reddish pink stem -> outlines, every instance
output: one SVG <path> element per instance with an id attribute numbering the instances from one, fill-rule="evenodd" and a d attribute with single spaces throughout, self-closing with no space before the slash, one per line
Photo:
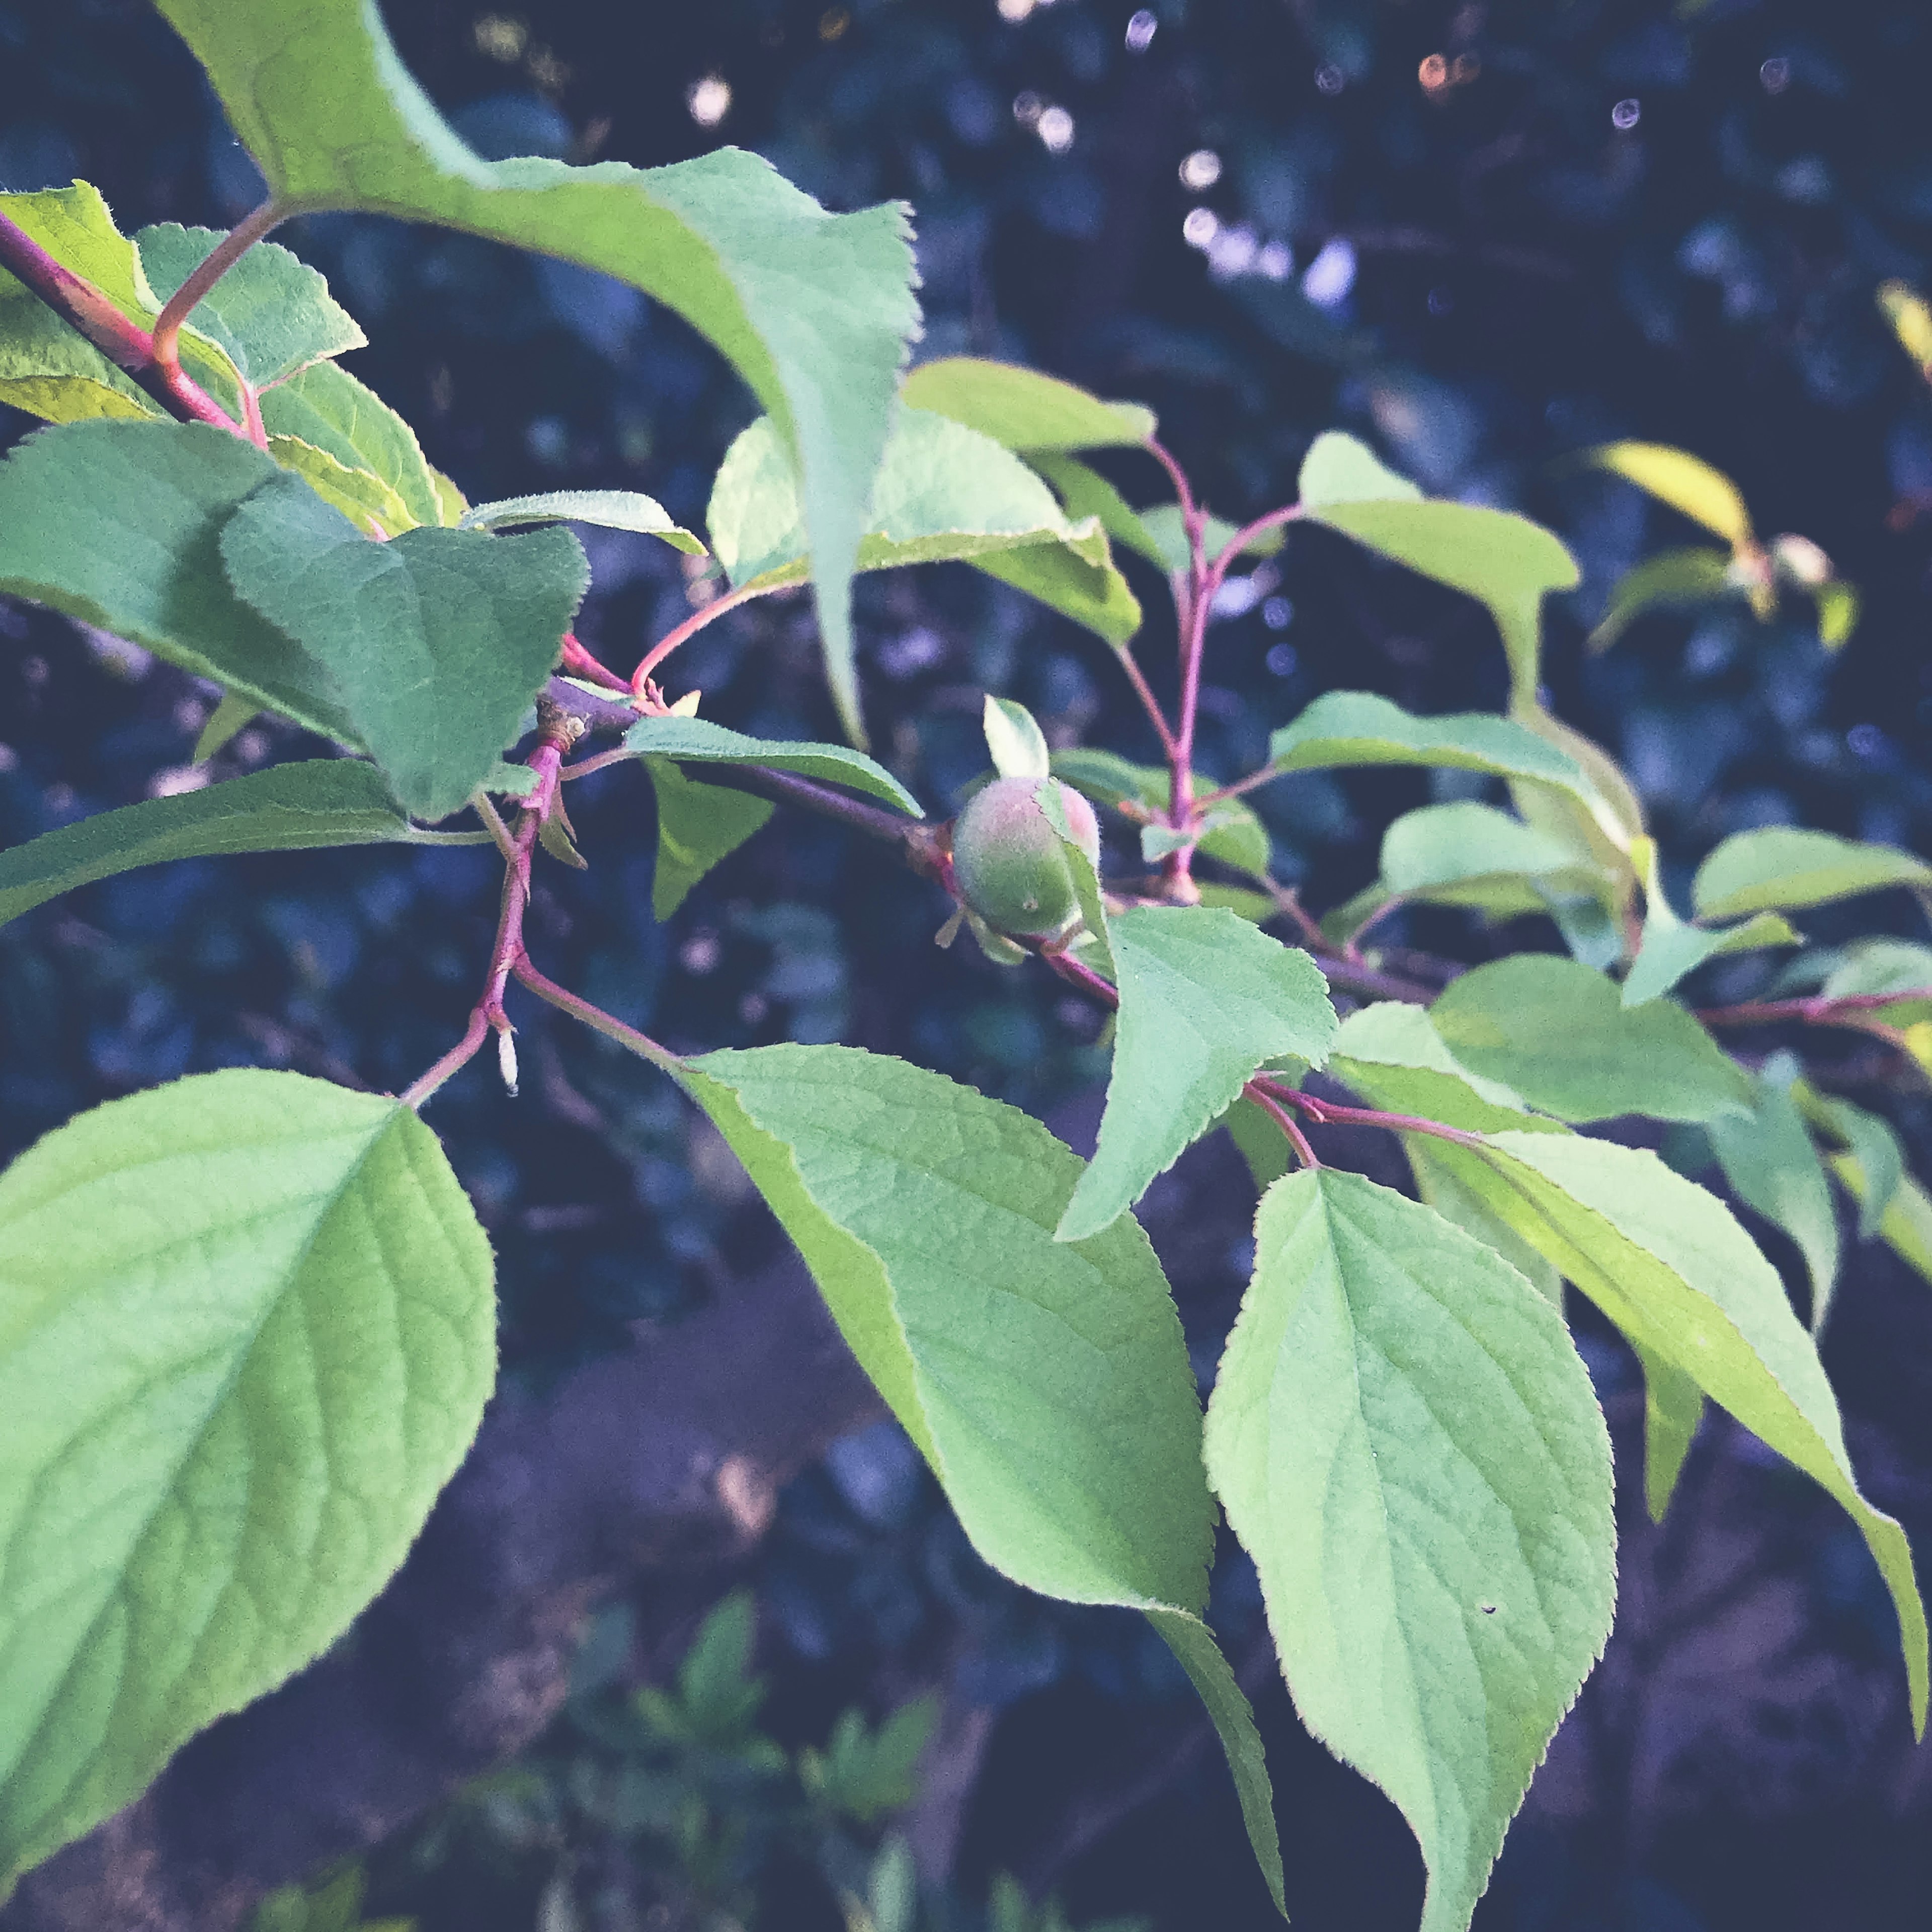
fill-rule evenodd
<path id="1" fill-rule="evenodd" d="M 644 696 L 652 674 L 659 664 L 693 634 L 716 620 L 759 596 L 768 594 L 768 589 L 747 586 L 726 592 L 698 609 L 653 646 L 634 671 L 629 688 L 638 697 Z"/>
<path id="2" fill-rule="evenodd" d="M 1852 1016 L 1874 1012 L 1897 1004 L 1914 1002 L 1932 1002 L 1932 988 L 1915 988 L 1893 992 L 1843 995 L 1750 1003 L 1699 1010 L 1696 1016 L 1706 1025 L 1752 1025 L 1793 1021 L 1824 1026 L 1858 1024 Z"/>
<path id="3" fill-rule="evenodd" d="M 632 688 L 630 683 L 607 668 L 571 632 L 566 632 L 562 640 L 561 667 L 566 674 L 610 690 L 628 694 Z"/>
<path id="4" fill-rule="evenodd" d="M 1251 1079 L 1243 1089 L 1244 1096 L 1268 1113 L 1291 1142 L 1303 1167 L 1312 1170 L 1322 1166 L 1297 1122 L 1276 1100 L 1256 1082 Z"/>

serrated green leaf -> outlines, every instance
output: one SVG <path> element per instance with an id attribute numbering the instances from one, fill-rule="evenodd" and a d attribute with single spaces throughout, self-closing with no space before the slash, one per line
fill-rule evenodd
<path id="1" fill-rule="evenodd" d="M 764 765 L 831 783 L 875 797 L 915 818 L 921 815 L 917 801 L 887 772 L 862 753 L 829 743 L 758 740 L 699 718 L 662 716 L 642 718 L 626 732 L 624 743 L 632 752 L 688 763 Z"/>
<path id="2" fill-rule="evenodd" d="M 1075 1190 L 1055 1239 L 1076 1242 L 1109 1226 L 1237 1099 L 1244 1084 L 1268 1059 L 1288 1054 L 1318 1064 L 1325 1057 L 1336 1024 L 1322 971 L 1307 953 L 1283 945 L 1229 913 L 1196 907 L 1132 907 L 1107 920 L 1120 1000 L 1112 1071 L 1094 1157 Z"/>
<path id="3" fill-rule="evenodd" d="M 1925 1279 L 1932 1282 L 1932 1198 L 1912 1176 L 1902 1174 L 1879 1220 L 1877 1232 L 1889 1246 Z M 1832 1171 L 1862 1206 L 1874 1196 L 1858 1154 L 1849 1150 L 1827 1156 Z"/>
<path id="4" fill-rule="evenodd" d="M 0 1883 L 135 1798 L 174 1750 L 208 1722 L 268 1690 L 334 1641 L 398 1565 L 475 1432 L 495 1374 L 495 1319 L 489 1246 L 432 1135 L 399 1102 L 285 1072 L 232 1070 L 196 1076 L 97 1108 L 41 1140 L 0 1181 L 0 1541 L 9 1555 L 0 1599 Z"/>
<path id="5" fill-rule="evenodd" d="M 1706 1124 L 1706 1130 L 1730 1188 L 1742 1201 L 1791 1238 L 1804 1260 L 1811 1288 L 1813 1330 L 1821 1330 L 1832 1303 L 1839 1266 L 1839 1239 L 1835 1212 L 1825 1170 L 1789 1085 L 1798 1070 L 1790 1055 L 1778 1055 L 1768 1060 L 1756 1077 L 1750 1111 L 1718 1116 Z"/>
<path id="6" fill-rule="evenodd" d="M 1580 580 L 1576 565 L 1561 541 L 1545 528 L 1514 513 L 1459 503 L 1381 496 L 1319 503 L 1304 508 L 1304 520 L 1326 526 L 1417 572 L 1474 598 L 1489 608 L 1501 634 L 1516 692 L 1533 694 L 1538 683 L 1540 606 L 1547 591 L 1573 589 Z"/>
<path id="7" fill-rule="evenodd" d="M 1508 1129 L 1563 1132 L 1559 1124 L 1528 1114 L 1524 1101 L 1508 1084 L 1476 1072 L 1459 1061 L 1436 1028 L 1430 1010 L 1405 1002 L 1382 1001 L 1359 1010 L 1342 1022 L 1331 1046 L 1328 1070 L 1378 1108 L 1477 1132 Z"/>
<path id="8" fill-rule="evenodd" d="M 1627 440 L 1604 444 L 1580 453 L 1580 460 L 1619 476 L 1737 547 L 1750 544 L 1754 536 L 1751 520 L 1741 494 L 1727 476 L 1702 459 L 1673 446 Z"/>
<path id="9" fill-rule="evenodd" d="M 1297 493 L 1305 513 L 1339 503 L 1377 501 L 1420 502 L 1424 493 L 1414 482 L 1388 468 L 1368 446 L 1346 434 L 1331 431 L 1318 434 L 1305 455 L 1300 472 Z"/>
<path id="10" fill-rule="evenodd" d="M 278 434 L 268 438 L 268 452 L 281 467 L 303 478 L 320 496 L 349 518 L 364 534 L 387 538 L 416 526 L 418 522 L 390 484 L 367 469 L 350 469 L 327 451 L 290 435 Z"/>
<path id="11" fill-rule="evenodd" d="M 1142 446 L 1155 432 L 1157 420 L 1151 410 L 1138 404 L 1106 402 L 1070 382 L 1030 368 L 983 358 L 954 356 L 922 363 L 908 373 L 902 390 L 903 400 L 910 406 L 947 417 L 1014 451 L 1068 452 L 1103 446 Z"/>
<path id="12" fill-rule="evenodd" d="M 105 356 L 4 271 L 0 269 L 0 403 L 9 403 L 55 422 L 166 415 Z M 161 304 L 144 274 L 134 242 L 120 234 L 99 191 L 90 184 L 78 181 L 66 189 L 0 196 L 0 210 L 63 266 L 89 284 L 128 320 L 144 330 L 151 328 Z M 223 348 L 195 328 L 182 331 L 179 350 L 184 368 L 217 402 L 238 418 L 241 394 L 236 372 Z"/>
<path id="13" fill-rule="evenodd" d="M 1905 1155 L 1898 1134 L 1884 1118 L 1838 1098 L 1822 1094 L 1801 1076 L 1790 1082 L 1790 1096 L 1806 1123 L 1845 1145 L 1856 1164 L 1860 1184 L 1854 1192 L 1860 1209 L 1858 1232 L 1861 1240 L 1868 1240 L 1880 1233 L 1882 1216 L 1906 1174 Z"/>
<path id="14" fill-rule="evenodd" d="M 662 506 L 651 497 L 637 492 L 586 490 L 543 493 L 492 501 L 462 512 L 457 520 L 457 527 L 493 530 L 558 521 L 578 521 L 604 527 L 658 536 L 669 545 L 688 554 L 706 555 L 704 545 L 694 535 L 676 525 Z"/>
<path id="15" fill-rule="evenodd" d="M 263 394 L 260 401 L 263 423 L 272 443 L 288 437 L 326 452 L 347 471 L 369 472 L 392 491 L 407 514 L 406 523 L 386 532 L 392 536 L 414 525 L 442 526 L 444 520 L 437 482 L 410 426 L 372 391 L 334 362 L 316 363 Z"/>
<path id="16" fill-rule="evenodd" d="M 1662 1522 L 1704 1413 L 1704 1396 L 1696 1380 L 1689 1374 L 1639 1345 L 1633 1345 L 1643 1375 L 1646 1396 L 1645 1480 L 1646 1507 L 1653 1522 Z"/>
<path id="17" fill-rule="evenodd" d="M 1119 642 L 1138 627 L 1138 608 L 1111 561 L 1105 535 L 1096 523 L 1069 524 L 1049 489 L 1028 466 L 988 437 L 928 411 L 899 410 L 873 489 L 871 512 L 854 567 L 863 572 L 950 560 L 974 562 Z M 706 518 L 714 550 L 734 586 L 773 587 L 803 581 L 808 568 L 806 518 L 794 464 L 770 418 L 760 419 L 734 441 L 717 474 Z M 1024 563 L 1005 553 L 1042 551 Z"/>
<path id="18" fill-rule="evenodd" d="M 695 884 L 720 862 L 760 830 L 772 815 L 773 805 L 760 797 L 729 787 L 708 785 L 687 778 L 669 758 L 646 756 L 643 760 L 650 774 L 657 803 L 657 851 L 652 884 L 652 917 L 662 922 L 672 916 Z"/>
<path id="19" fill-rule="evenodd" d="M 1600 620 L 1586 639 L 1587 649 L 1604 651 L 1616 643 L 1636 618 L 1654 609 L 1695 606 L 1741 593 L 1742 586 L 1732 577 L 1732 557 L 1726 552 L 1708 548 L 1694 548 L 1667 551 L 1648 559 L 1624 573 L 1617 583 Z"/>
<path id="20" fill-rule="evenodd" d="M 1438 1151 L 1640 1348 L 1686 1376 L 1765 1443 L 1819 1482 L 1850 1513 L 1877 1561 L 1898 1614 L 1916 1730 L 1924 1731 L 1927 1691 L 1927 1628 L 1906 1538 L 1898 1524 L 1868 1504 L 1856 1488 L 1836 1402 L 1810 1336 L 1792 1312 L 1778 1275 L 1720 1202 L 1647 1152 L 1589 1138 L 1502 1132 L 1479 1150 L 1446 1145 Z"/>
<path id="21" fill-rule="evenodd" d="M 1690 1015 L 1669 1000 L 1625 1008 L 1612 982 L 1586 965 L 1550 955 L 1523 954 L 1490 962 L 1454 980 L 1430 1009 L 1433 1026 L 1458 1060 L 1478 1072 L 1505 1082 L 1532 1106 L 1574 1123 L 1642 1114 L 1660 1119 L 1701 1122 L 1750 1106 L 1750 1082 Z"/>
<path id="22" fill-rule="evenodd" d="M 1704 860 L 1694 879 L 1693 901 L 1700 918 L 1728 918 L 1768 909 L 1803 908 L 1893 886 L 1932 887 L 1932 866 L 1898 848 L 1844 839 L 1829 833 L 1791 827 L 1765 827 L 1736 834 L 1723 842 Z"/>
<path id="23" fill-rule="evenodd" d="M 374 767 L 357 760 L 299 761 L 237 778 L 201 790 L 157 798 L 95 814 L 0 853 L 0 925 L 62 893 L 135 868 L 194 856 L 369 844 L 442 842 L 410 825 Z"/>
<path id="24" fill-rule="evenodd" d="M 1591 811 L 1600 811 L 1603 802 L 1576 761 L 1519 722 L 1489 713 L 1457 713 L 1418 718 L 1374 693 L 1331 692 L 1319 698 L 1270 739 L 1270 770 L 1274 772 L 1372 765 L 1424 766 L 1464 770 L 1529 781 L 1567 793 Z"/>
<path id="25" fill-rule="evenodd" d="M 1804 938 L 1780 915 L 1761 912 L 1738 926 L 1712 929 L 1673 920 L 1666 923 L 1654 918 L 1646 922 L 1638 954 L 1623 982 L 1621 999 L 1626 1006 L 1637 1006 L 1666 994 L 1689 974 L 1713 957 L 1771 947 L 1802 944 Z"/>
<path id="26" fill-rule="evenodd" d="M 1289 1176 L 1271 1188 L 1257 1216 L 1256 1272 L 1221 1366 L 1205 1431 L 1208 1468 L 1234 1529 L 1256 1560 L 1286 1677 L 1307 1727 L 1390 1796 L 1418 1834 L 1430 1875 L 1422 1932 L 1462 1932 L 1546 1744 L 1602 1650 L 1614 1607 L 1614 1526 L 1609 1438 L 1587 1375 L 1557 1312 L 1502 1258 L 1424 1207 L 1353 1174 L 1328 1169 Z"/>
<path id="27" fill-rule="evenodd" d="M 286 249 L 272 242 L 260 242 L 250 247 L 224 274 L 187 318 L 194 328 L 224 350 L 244 379 L 260 392 L 314 364 L 367 345 L 360 326 L 331 297 L 325 277 Z M 142 228 L 134 237 L 143 272 L 154 294 L 165 304 L 224 237 L 221 231 L 167 224 Z"/>
<path id="28" fill-rule="evenodd" d="M 1204 1601 L 1212 1516 L 1201 1463 L 1199 1412 L 1179 1324 L 1152 1248 L 1130 1216 L 1080 1244 L 1052 1238 L 1082 1168 L 1076 1156 L 1030 1118 L 933 1073 L 845 1047 L 790 1046 L 712 1054 L 682 1066 L 678 1076 L 732 1146 L 803 1255 L 845 1340 L 940 1479 L 967 1534 L 985 1559 L 1015 1580 L 1062 1600 L 1192 1614 Z M 1264 1772 L 1228 1722 L 1225 1684 L 1214 1711 L 1244 1786 L 1250 1824 L 1265 1831 L 1272 1810 L 1246 1796 Z"/>
<path id="29" fill-rule="evenodd" d="M 506 538 L 429 526 L 406 532 L 391 542 L 373 542 L 298 478 L 283 477 L 262 487 L 230 518 L 220 535 L 220 555 L 236 593 L 326 666 L 355 725 L 406 809 L 433 820 L 460 809 L 520 734 L 525 712 L 549 674 L 587 583 L 588 569 L 575 538 L 560 529 Z"/>
<path id="30" fill-rule="evenodd" d="M 1097 804 L 1118 808 L 1130 801 L 1150 813 L 1166 814 L 1171 795 L 1171 776 L 1165 767 L 1141 766 L 1104 749 L 1078 746 L 1052 754 L 1052 771 Z M 1266 828 L 1244 800 L 1232 797 L 1216 805 L 1196 843 L 1198 851 L 1250 876 L 1265 880 L 1270 875 L 1273 852 Z M 1197 766 L 1194 774 L 1198 790 L 1212 790 L 1217 781 Z"/>
<path id="31" fill-rule="evenodd" d="M 1030 712 L 1017 702 L 987 695 L 983 708 L 983 730 L 994 768 L 1000 776 L 1043 778 L 1050 775 L 1051 758 L 1046 740 Z"/>
<path id="32" fill-rule="evenodd" d="M 27 598 L 136 643 L 196 674 L 210 678 L 318 732 L 352 746 L 358 742 L 338 692 L 323 665 L 233 595 L 221 562 L 218 542 L 223 524 L 251 492 L 282 475 L 270 458 L 241 440 L 209 426 L 164 422 L 89 422 L 38 433 L 15 446 L 0 467 L 0 590 Z"/>
<path id="33" fill-rule="evenodd" d="M 1389 893 L 1425 902 L 1466 906 L 1496 919 L 1546 911 L 1550 897 L 1588 891 L 1594 875 L 1577 863 L 1575 852 L 1552 836 L 1493 807 L 1471 800 L 1421 807 L 1398 817 L 1384 833 L 1381 850 L 1379 884 Z"/>
<path id="34" fill-rule="evenodd" d="M 1163 570 L 1169 568 L 1166 552 L 1147 528 L 1140 514 L 1132 509 L 1112 483 L 1090 467 L 1070 457 L 1034 451 L 1028 455 L 1028 464 L 1052 485 L 1070 520 L 1078 522 L 1090 517 L 1097 520 L 1111 541 L 1132 551 Z"/>
<path id="35" fill-rule="evenodd" d="M 729 148 L 670 166 L 644 170 L 612 162 L 584 168 L 536 158 L 484 163 L 461 144 L 404 68 L 367 0 L 304 0 L 302 5 L 262 5 L 260 0 L 162 0 L 162 10 L 205 65 L 233 125 L 280 200 L 302 208 L 357 208 L 440 224 L 568 259 L 628 284 L 674 310 L 717 346 L 776 417 L 802 466 L 820 622 L 834 688 L 850 732 L 860 733 L 852 668 L 849 586 L 873 478 L 885 444 L 896 382 L 918 315 L 905 216 L 895 205 L 832 216 L 755 157 Z"/>
<path id="36" fill-rule="evenodd" d="M 1409 1132 L 1400 1136 L 1415 1180 L 1418 1197 L 1443 1218 L 1495 1251 L 1517 1270 L 1560 1312 L 1563 1306 L 1562 1280 L 1553 1266 L 1492 1211 L 1482 1198 L 1467 1188 L 1454 1170 L 1435 1160 L 1432 1150 L 1442 1144 L 1437 1136 Z"/>

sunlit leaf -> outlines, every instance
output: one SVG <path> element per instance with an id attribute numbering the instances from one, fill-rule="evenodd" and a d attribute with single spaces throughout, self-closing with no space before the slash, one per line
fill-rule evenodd
<path id="1" fill-rule="evenodd" d="M 1741 587 L 1731 575 L 1732 560 L 1728 553 L 1713 549 L 1694 548 L 1665 551 L 1636 566 L 1620 578 L 1603 615 L 1586 641 L 1589 649 L 1601 651 L 1614 644 L 1637 618 L 1654 609 L 1694 607 L 1738 593 Z"/>
<path id="2" fill-rule="evenodd" d="M 672 547 L 691 555 L 705 555 L 705 547 L 696 536 L 675 524 L 662 505 L 647 496 L 629 491 L 583 490 L 542 493 L 489 502 L 464 511 L 457 520 L 457 527 L 494 530 L 559 521 L 573 521 L 657 536 Z"/>
<path id="3" fill-rule="evenodd" d="M 1106 402 L 1066 381 L 1034 370 L 983 358 L 952 356 L 922 363 L 908 373 L 903 386 L 903 400 L 910 406 L 950 418 L 1014 451 L 1067 452 L 1104 446 L 1141 446 L 1157 427 L 1154 412 L 1138 404 Z"/>
<path id="4" fill-rule="evenodd" d="M 1580 460 L 1619 476 L 1740 548 L 1754 540 L 1751 520 L 1741 494 L 1727 476 L 1702 459 L 1678 448 L 1640 441 L 1620 441 L 1603 445 L 1582 452 Z"/>
<path id="5" fill-rule="evenodd" d="M 1698 916 L 1708 919 L 1730 918 L 1768 909 L 1801 908 L 1894 886 L 1932 887 L 1932 866 L 1901 848 L 1845 839 L 1827 832 L 1774 826 L 1737 833 L 1720 843 L 1699 866 L 1692 893 Z"/>

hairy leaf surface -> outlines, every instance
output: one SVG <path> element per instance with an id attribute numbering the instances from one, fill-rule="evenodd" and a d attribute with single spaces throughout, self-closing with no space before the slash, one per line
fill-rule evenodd
<path id="1" fill-rule="evenodd" d="M 448 816 L 488 778 L 552 667 L 588 580 L 587 566 L 575 538 L 557 529 L 508 537 L 431 526 L 409 531 L 391 542 L 373 542 L 297 478 L 264 486 L 234 514 L 220 533 L 220 552 L 236 592 L 327 668 L 356 727 L 407 809 L 430 820 Z"/>
<path id="2" fill-rule="evenodd" d="M 494 1310 L 489 1246 L 432 1135 L 400 1103 L 286 1072 L 233 1070 L 196 1076 L 99 1107 L 46 1137 L 0 1178 L 0 1883 L 134 1798 L 176 1748 L 212 1720 L 269 1689 L 332 1642 L 396 1568 L 473 1436 L 495 1374 Z"/>
<path id="3" fill-rule="evenodd" d="M 1286 1054 L 1317 1064 L 1325 1058 L 1336 1025 L 1323 974 L 1308 953 L 1282 945 L 1229 912 L 1197 907 L 1132 907 L 1106 920 L 1120 998 L 1112 1070 L 1095 1156 L 1075 1190 L 1055 1238 L 1076 1242 L 1109 1226 L 1235 1100 L 1246 1082 L 1265 1061 Z"/>
<path id="4" fill-rule="evenodd" d="M 1423 1207 L 1357 1175 L 1326 1169 L 1288 1176 L 1270 1189 L 1257 1217 L 1256 1273 L 1222 1364 L 1206 1426 L 1208 1467 L 1236 1533 L 1256 1559 L 1285 1672 L 1301 1717 L 1318 1737 L 1388 1792 L 1416 1832 L 1430 1873 L 1422 1932 L 1462 1932 L 1532 1774 L 1607 1636 L 1615 1598 L 1610 1440 L 1588 1376 L 1556 1310 L 1498 1256 Z"/>

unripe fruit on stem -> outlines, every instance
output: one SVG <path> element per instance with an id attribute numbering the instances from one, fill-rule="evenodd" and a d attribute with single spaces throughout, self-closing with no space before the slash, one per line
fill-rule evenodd
<path id="1" fill-rule="evenodd" d="M 1092 808 L 1083 796 L 1060 781 L 1015 777 L 997 778 L 972 797 L 954 824 L 952 859 L 957 886 L 966 905 L 996 932 L 1031 938 L 1056 938 L 1075 922 L 1080 914 L 1073 874 L 1062 841 L 1041 808 L 1036 795 L 1042 784 L 1055 784 L 1067 824 L 1082 849 L 1097 868 L 1100 850 L 1099 828 Z"/>

